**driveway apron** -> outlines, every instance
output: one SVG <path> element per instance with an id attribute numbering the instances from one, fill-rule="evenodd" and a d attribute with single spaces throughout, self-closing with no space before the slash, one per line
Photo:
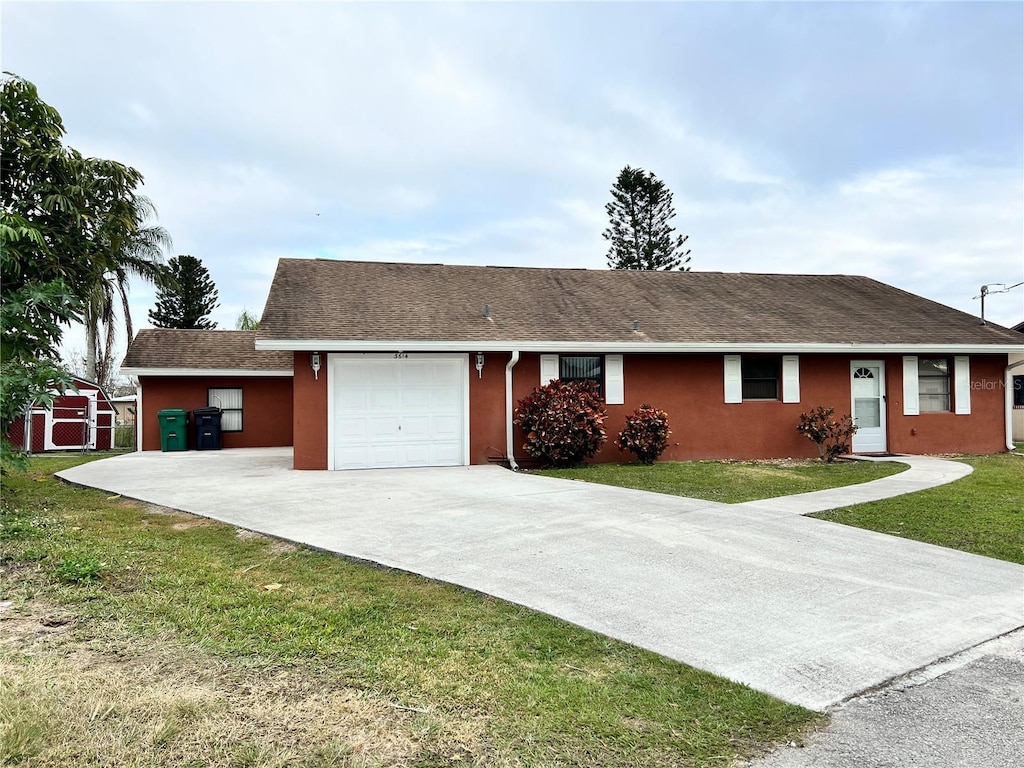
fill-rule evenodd
<path id="1" fill-rule="evenodd" d="M 1018 565 L 792 514 L 782 501 L 731 505 L 516 473 L 492 466 L 336 472 L 292 471 L 290 449 L 242 449 L 213 452 L 136 453 L 81 465 L 58 474 L 66 480 L 467 587 L 539 610 L 819 711 L 891 679 L 1024 625 L 1024 568 Z M 840 488 L 832 498 L 815 497 L 810 506 L 845 504 Z"/>

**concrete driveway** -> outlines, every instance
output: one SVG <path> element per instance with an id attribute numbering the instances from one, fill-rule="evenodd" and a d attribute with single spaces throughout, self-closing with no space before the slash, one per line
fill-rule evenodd
<path id="1" fill-rule="evenodd" d="M 59 474 L 66 480 L 228 522 L 234 525 L 468 587 L 548 613 L 817 710 L 1024 625 L 1024 570 L 1022 566 L 799 516 L 782 503 L 729 505 L 515 473 L 493 466 L 313 473 L 291 470 L 290 449 L 249 449 L 214 452 L 136 453 L 86 464 Z"/>

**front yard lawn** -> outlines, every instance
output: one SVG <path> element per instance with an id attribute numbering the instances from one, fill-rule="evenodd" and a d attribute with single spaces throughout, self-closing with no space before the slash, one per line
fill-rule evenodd
<path id="1" fill-rule="evenodd" d="M 34 458 L 30 474 L 4 477 L 0 545 L 0 618 L 0 764 L 34 766 L 78 765 L 333 768 L 495 766 L 722 766 L 799 736 L 821 720 L 816 714 L 698 670 L 521 607 L 416 576 L 372 567 L 235 529 L 231 526 L 65 485 L 51 475 L 86 458 Z"/>
<path id="2" fill-rule="evenodd" d="M 638 464 L 596 464 L 574 469 L 542 470 L 538 474 L 726 503 L 737 503 L 863 483 L 903 471 L 907 465 L 889 462 L 843 461 L 829 464 L 819 461 L 796 461 L 720 461 L 660 462 L 648 467 Z"/>
<path id="3" fill-rule="evenodd" d="M 972 474 L 950 484 L 894 498 L 816 514 L 818 518 L 1024 564 L 1024 458 L 1008 454 L 958 458 L 975 468 Z"/>

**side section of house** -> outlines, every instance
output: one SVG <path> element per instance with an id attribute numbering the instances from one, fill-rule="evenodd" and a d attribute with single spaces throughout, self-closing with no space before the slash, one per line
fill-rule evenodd
<path id="1" fill-rule="evenodd" d="M 613 440 L 632 410 L 645 403 L 667 410 L 673 432 L 664 460 L 816 457 L 816 447 L 796 431 L 801 413 L 820 405 L 854 415 L 860 428 L 854 450 L 865 453 L 990 453 L 1004 450 L 1004 393 L 1001 384 L 1007 355 L 932 355 L 756 354 L 561 354 L 523 353 L 511 368 L 513 401 L 520 400 L 545 381 L 582 371 L 598 380 L 608 401 L 607 442 L 594 461 L 629 460 L 614 447 Z M 406 352 L 318 353 L 322 369 L 314 373 L 309 352 L 294 354 L 295 406 L 293 411 L 294 465 L 297 469 L 331 469 L 400 466 L 480 464 L 508 460 L 506 379 L 513 353 Z M 521 460 L 525 435 L 516 427 L 512 443 L 515 457 Z"/>
<path id="2" fill-rule="evenodd" d="M 292 383 L 289 377 L 204 376 L 185 377 L 139 376 L 139 384 L 143 393 L 140 423 L 142 427 L 141 450 L 161 450 L 161 441 L 158 414 L 162 409 L 176 408 L 192 411 L 209 406 L 222 407 L 221 446 L 227 448 L 288 446 L 292 444 Z M 189 440 L 190 448 L 194 447 L 194 436 L 190 431 Z"/>
<path id="3" fill-rule="evenodd" d="M 158 450 L 162 447 L 158 414 L 161 410 L 175 408 L 190 411 L 209 406 L 221 407 L 221 445 L 225 448 L 288 446 L 292 444 L 293 396 L 291 353 L 257 352 L 254 347 L 255 333 L 246 331 L 148 329 L 139 331 L 128 350 L 121 372 L 138 378 L 137 430 L 140 450 Z M 189 445 L 194 446 L 194 436 L 190 428 Z"/>

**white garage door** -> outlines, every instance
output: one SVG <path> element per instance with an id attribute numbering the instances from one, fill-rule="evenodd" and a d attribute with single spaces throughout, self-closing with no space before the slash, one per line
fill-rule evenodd
<path id="1" fill-rule="evenodd" d="M 465 449 L 467 357 L 438 355 L 338 355 L 331 355 L 331 369 L 333 469 L 341 469 L 462 465 L 466 463 Z"/>

